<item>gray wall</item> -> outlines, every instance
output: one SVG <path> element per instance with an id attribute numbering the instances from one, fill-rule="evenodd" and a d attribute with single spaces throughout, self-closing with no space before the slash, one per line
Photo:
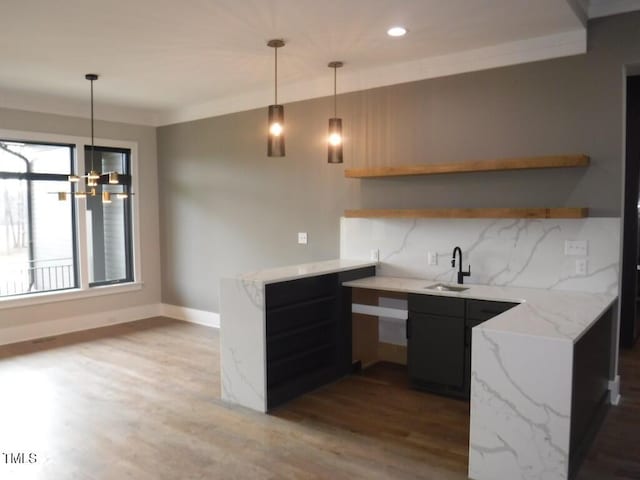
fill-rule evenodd
<path id="1" fill-rule="evenodd" d="M 589 54 L 405 84 L 339 96 L 339 110 L 346 126 L 345 165 L 327 165 L 324 140 L 332 99 L 323 98 L 286 105 L 287 158 L 266 158 L 266 108 L 159 128 L 158 135 L 163 283 L 162 302 L 218 312 L 218 280 L 223 277 L 258 268 L 332 258 L 338 255 L 339 218 L 345 208 L 588 206 L 594 216 L 619 216 L 621 201 L 623 78 L 624 65 L 640 63 L 640 12 L 596 20 L 589 24 Z M 489 173 L 364 181 L 343 178 L 344 167 L 440 162 L 561 153 L 587 153 L 593 158 L 589 169 Z M 309 246 L 296 245 L 297 231 L 309 231 Z"/>
<path id="2" fill-rule="evenodd" d="M 157 144 L 155 128 L 120 123 L 96 121 L 97 138 L 138 142 L 139 182 L 136 200 L 139 209 L 142 274 L 143 285 L 141 289 L 133 292 L 13 308 L 4 308 L 0 310 L 0 329 L 18 326 L 22 327 L 26 324 L 54 320 L 119 309 L 156 304 L 160 302 L 160 249 L 158 243 L 159 228 L 157 158 L 156 150 Z M 7 109 L 0 108 L 0 129 L 87 137 L 89 131 L 88 119 Z"/>

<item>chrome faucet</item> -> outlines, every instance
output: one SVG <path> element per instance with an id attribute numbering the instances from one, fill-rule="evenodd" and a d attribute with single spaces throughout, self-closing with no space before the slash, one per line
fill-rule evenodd
<path id="1" fill-rule="evenodd" d="M 470 276 L 471 272 L 469 264 L 468 271 L 464 272 L 462 269 L 462 252 L 459 246 L 456 246 L 453 251 L 453 255 L 451 263 L 452 267 L 456 267 L 456 253 L 460 254 L 459 255 L 459 262 L 457 276 L 457 284 L 463 284 L 464 278 Z"/>

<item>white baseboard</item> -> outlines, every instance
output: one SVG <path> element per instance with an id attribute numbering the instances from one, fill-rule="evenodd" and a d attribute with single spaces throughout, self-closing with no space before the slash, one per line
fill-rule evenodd
<path id="1" fill-rule="evenodd" d="M 610 400 L 611 404 L 616 406 L 619 405 L 621 399 L 620 390 L 620 376 L 616 375 L 615 379 L 609 382 L 608 386 L 610 393 Z"/>
<path id="2" fill-rule="evenodd" d="M 0 328 L 0 345 L 4 345 L 59 335 L 112 325 L 134 321 L 161 315 L 161 304 L 153 304 L 108 311 L 91 313 L 83 315 L 48 321 L 26 324 L 4 328 Z"/>
<path id="3" fill-rule="evenodd" d="M 220 315 L 217 313 L 168 304 L 161 304 L 161 315 L 172 318 L 215 328 L 220 328 Z"/>

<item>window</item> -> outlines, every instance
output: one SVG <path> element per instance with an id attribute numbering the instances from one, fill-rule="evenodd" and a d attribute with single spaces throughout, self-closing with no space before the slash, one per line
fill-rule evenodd
<path id="1" fill-rule="evenodd" d="M 101 147 L 95 147 L 93 165 L 102 172 L 120 172 L 119 185 L 102 184 L 102 192 L 110 192 L 110 200 L 105 202 L 101 196 L 88 196 L 86 200 L 88 245 L 89 249 L 89 281 L 91 286 L 129 282 L 133 280 L 133 275 L 131 257 L 131 221 L 130 202 L 122 198 L 124 193 L 128 198 L 129 192 L 130 150 Z M 86 172 L 92 170 L 91 147 L 85 146 L 85 166 Z"/>
<path id="2" fill-rule="evenodd" d="M 59 202 L 49 192 L 69 189 L 67 178 L 72 170 L 74 147 L 70 145 L 18 142 L 0 140 L 0 297 L 30 293 L 74 288 L 78 286 L 76 252 L 75 205 L 71 202 Z"/>
<path id="3" fill-rule="evenodd" d="M 35 141 L 28 133 L 25 140 L 18 140 L 0 131 L 0 300 L 37 293 L 52 292 L 64 290 L 89 291 L 95 287 L 135 282 L 135 274 L 133 209 L 131 193 L 132 148 L 123 148 L 119 145 L 134 145 L 129 143 L 115 143 L 116 146 L 96 146 L 93 152 L 94 169 L 103 172 L 94 196 L 78 197 L 66 194 L 67 200 L 59 201 L 57 192 L 87 191 L 84 179 L 78 184 L 68 182 L 68 176 L 72 173 L 92 170 L 92 150 L 83 138 L 64 137 L 66 143 L 47 140 L 63 138 L 46 135 L 42 136 L 45 141 Z M 109 172 L 119 172 L 117 184 L 109 184 Z"/>

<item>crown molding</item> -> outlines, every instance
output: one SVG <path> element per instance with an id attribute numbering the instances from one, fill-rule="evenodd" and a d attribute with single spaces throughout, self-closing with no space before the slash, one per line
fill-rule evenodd
<path id="1" fill-rule="evenodd" d="M 585 4 L 586 9 L 589 19 L 596 18 L 625 13 L 637 10 L 640 10 L 640 0 L 582 0 Z"/>
<path id="2" fill-rule="evenodd" d="M 587 49 L 587 28 L 580 28 L 575 30 L 439 56 L 355 71 L 351 71 L 347 68 L 340 72 L 340 93 L 345 93 L 440 77 L 586 53 Z M 265 107 L 272 97 L 272 86 L 265 84 L 265 88 L 169 110 L 158 110 L 101 104 L 96 113 L 96 119 L 148 126 L 163 126 Z M 87 102 L 82 100 L 12 91 L 0 90 L 0 108 L 5 108 L 78 117 L 89 118 Z M 307 81 L 280 85 L 279 92 L 283 103 L 298 101 L 332 95 L 331 75 L 327 74 Z"/>
<path id="3" fill-rule="evenodd" d="M 350 72 L 347 68 L 340 72 L 340 93 L 344 93 L 476 71 L 518 64 L 587 53 L 587 36 L 586 27 L 575 30 L 552 35 L 505 43 L 451 54 Z M 267 105 L 272 95 L 271 85 L 263 89 L 192 105 L 161 113 L 157 117 L 157 125 L 161 126 L 185 122 L 263 107 Z M 330 88 L 329 75 L 308 81 L 280 85 L 279 95 L 284 103 L 328 96 L 332 93 Z"/>
<path id="4" fill-rule="evenodd" d="M 0 89 L 0 108 L 3 108 L 84 118 L 90 118 L 89 104 L 86 99 L 82 100 L 56 96 Z M 117 106 L 101 103 L 96 109 L 95 119 L 100 120 L 148 126 L 157 126 L 157 111 L 148 109 L 124 106 Z"/>
<path id="5" fill-rule="evenodd" d="M 566 0 L 572 10 L 576 16 L 580 21 L 582 25 L 586 27 L 589 19 L 588 12 L 588 4 L 589 0 Z"/>

